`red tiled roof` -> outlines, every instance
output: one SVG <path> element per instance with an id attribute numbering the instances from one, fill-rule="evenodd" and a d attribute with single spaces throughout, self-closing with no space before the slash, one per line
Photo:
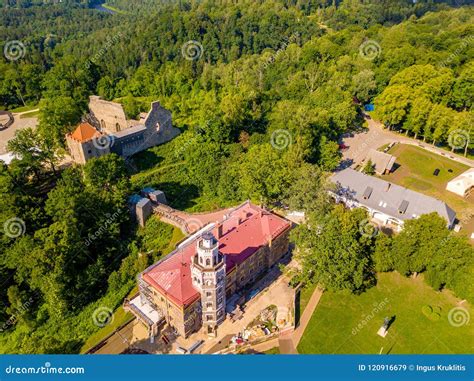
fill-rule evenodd
<path id="1" fill-rule="evenodd" d="M 101 133 L 88 123 L 80 123 L 78 126 L 70 135 L 74 140 L 81 142 L 85 142 L 91 140 L 92 138 L 101 136 Z"/>
<path id="2" fill-rule="evenodd" d="M 220 252 L 225 256 L 227 273 L 231 271 L 235 266 L 242 263 L 260 248 L 268 243 L 269 239 L 274 239 L 291 226 L 290 222 L 278 216 L 249 203 L 246 203 L 230 213 L 226 220 L 222 222 L 223 228 L 223 236 L 218 239 Z M 184 246 L 178 249 L 165 259 L 146 270 L 142 275 L 143 279 L 161 292 L 165 294 L 174 302 L 179 305 L 188 305 L 199 298 L 199 294 L 192 285 L 190 266 L 191 259 L 196 251 L 197 237 Z M 214 228 L 213 234 L 217 237 L 217 228 Z"/>

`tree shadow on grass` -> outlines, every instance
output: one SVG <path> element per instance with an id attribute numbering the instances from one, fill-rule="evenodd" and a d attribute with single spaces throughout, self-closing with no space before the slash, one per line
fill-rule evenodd
<path id="1" fill-rule="evenodd" d="M 164 158 L 158 155 L 153 149 L 149 149 L 136 154 L 131 158 L 134 165 L 138 171 L 144 171 L 153 168 L 163 161 L 164 161 Z"/>
<path id="2" fill-rule="evenodd" d="M 196 185 L 192 184 L 184 184 L 176 182 L 166 182 L 155 185 L 155 188 L 160 190 L 164 192 L 168 202 L 170 206 L 179 210 L 184 210 L 192 207 L 196 205 L 195 199 L 196 199 L 200 196 L 199 191 Z"/>

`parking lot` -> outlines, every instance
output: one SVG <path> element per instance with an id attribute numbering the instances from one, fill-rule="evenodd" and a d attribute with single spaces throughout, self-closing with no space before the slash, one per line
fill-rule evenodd
<path id="1" fill-rule="evenodd" d="M 20 116 L 21 114 L 14 114 L 14 123 L 9 127 L 3 130 L 0 130 L 0 155 L 7 154 L 7 145 L 8 141 L 14 137 L 16 131 L 26 128 L 30 127 L 31 128 L 36 128 L 38 124 L 38 118 L 34 117 L 21 119 Z"/>

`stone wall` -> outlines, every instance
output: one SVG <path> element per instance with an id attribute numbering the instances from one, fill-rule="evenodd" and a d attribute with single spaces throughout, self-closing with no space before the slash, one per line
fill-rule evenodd
<path id="1" fill-rule="evenodd" d="M 89 104 L 90 116 L 91 121 L 94 126 L 103 132 L 110 134 L 126 129 L 128 125 L 122 105 L 118 103 L 106 101 L 98 96 L 91 96 Z"/>
<path id="2" fill-rule="evenodd" d="M 99 149 L 98 147 L 102 147 L 98 144 L 94 144 L 93 140 L 88 141 L 82 143 L 73 139 L 70 135 L 66 135 L 66 140 L 69 150 L 71 156 L 74 161 L 79 164 L 84 164 L 90 159 L 95 157 L 99 157 L 110 153 L 110 149 L 106 146 Z"/>
<path id="3" fill-rule="evenodd" d="M 152 102 L 150 112 L 145 120 L 146 132 L 143 150 L 154 146 L 159 145 L 171 140 L 179 134 L 180 130 L 172 126 L 172 116 L 170 111 L 161 106 L 160 102 Z"/>

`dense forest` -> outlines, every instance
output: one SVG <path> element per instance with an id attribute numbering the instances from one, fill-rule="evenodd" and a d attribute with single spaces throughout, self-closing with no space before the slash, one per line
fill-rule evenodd
<path id="1" fill-rule="evenodd" d="M 341 163 L 337 137 L 363 125 L 361 104 L 374 102 L 377 117 L 387 125 L 435 144 L 448 145 L 451 132 L 461 130 L 472 134 L 474 11 L 467 1 L 284 0 L 262 1 L 137 1 L 115 0 L 107 3 L 121 12 L 109 13 L 93 9 L 95 2 L 75 1 L 40 5 L 34 1 L 5 0 L 0 19 L 0 35 L 5 58 L 0 62 L 0 103 L 8 110 L 27 104 L 40 107 L 38 130 L 23 130 L 7 147 L 21 158 L 0 167 L 0 222 L 6 230 L 0 237 L 0 299 L 0 352 L 41 353 L 76 352 L 96 328 L 90 317 L 95 308 L 104 305 L 115 308 L 133 287 L 136 273 L 167 251 L 172 231 L 162 223 L 137 231 L 127 212 L 126 197 L 146 185 L 163 189 L 172 205 L 193 211 L 232 205 L 247 199 L 268 205 L 285 205 L 308 212 L 310 224 L 295 231 L 293 240 L 309 255 L 301 259 L 305 268 L 298 281 L 322 283 L 326 288 L 361 292 L 375 282 L 375 271 L 426 272 L 428 282 L 437 289 L 448 287 L 460 297 L 474 301 L 474 291 L 468 281 L 474 267 L 472 249 L 465 240 L 451 235 L 433 215 L 408 225 L 418 241 L 402 234 L 394 238 L 361 234 L 358 227 L 365 217 L 362 211 L 349 212 L 333 206 L 324 196 L 326 174 Z M 172 111 L 174 123 L 183 133 L 171 142 L 126 160 L 110 155 L 91 161 L 83 167 L 60 168 L 65 136 L 80 121 L 92 93 L 123 104 L 129 118 L 134 118 L 156 99 Z M 342 252 L 342 268 L 332 266 L 335 252 Z M 338 271 L 344 275 L 342 282 L 335 282 L 330 273 Z M 322 236 L 309 226 L 324 226 Z M 473 146 L 459 146 L 460 154 Z M 152 256 L 138 255 L 153 250 Z"/>

